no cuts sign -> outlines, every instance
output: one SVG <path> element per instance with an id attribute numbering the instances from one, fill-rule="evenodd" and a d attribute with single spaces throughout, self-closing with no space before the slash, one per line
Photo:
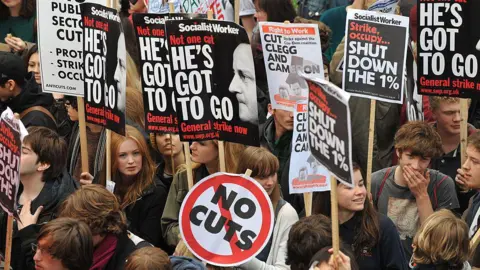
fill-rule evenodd
<path id="1" fill-rule="evenodd" d="M 274 216 L 270 199 L 267 193 L 254 179 L 245 176 L 221 173 L 217 173 L 203 179 L 197 183 L 185 198 L 181 208 L 179 221 L 181 234 L 184 241 L 189 248 L 196 256 L 213 265 L 222 266 L 233 266 L 241 264 L 249 260 L 261 252 L 267 243 L 273 230 Z"/>

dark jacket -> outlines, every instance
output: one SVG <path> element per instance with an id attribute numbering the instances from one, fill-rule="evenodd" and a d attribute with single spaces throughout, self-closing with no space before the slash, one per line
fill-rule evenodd
<path id="1" fill-rule="evenodd" d="M 165 162 L 162 158 L 158 164 L 157 163 L 156 175 L 159 180 L 165 185 L 167 192 L 167 194 L 173 181 L 173 176 L 171 177 L 166 177 L 164 176 L 165 166 Z"/>
<path id="2" fill-rule="evenodd" d="M 5 103 L 11 108 L 14 113 L 18 113 L 20 114 L 24 111 L 34 106 L 39 106 L 43 107 L 48 110 L 50 110 L 53 104 L 54 100 L 51 94 L 47 94 L 40 92 L 39 87 L 33 79 L 29 79 L 21 92 L 18 96 L 14 97 Z M 57 129 L 55 121 L 49 116 L 43 112 L 36 110 L 34 110 L 25 115 L 22 119 L 23 124 L 27 127 L 34 126 L 43 126 L 51 129 L 56 131 Z"/>
<path id="3" fill-rule="evenodd" d="M 30 244 L 35 242 L 39 231 L 44 224 L 56 218 L 58 213 L 59 207 L 64 200 L 78 188 L 78 186 L 74 179 L 65 171 L 62 175 L 51 181 L 47 181 L 44 186 L 38 197 L 32 201 L 31 208 L 32 215 L 34 214 L 38 207 L 43 206 L 43 209 L 36 224 L 28 226 L 20 231 L 17 231 L 17 222 L 14 220 L 14 231 L 12 241 L 12 263 L 13 269 L 30 269 L 34 267 L 33 257 L 34 255 Z M 7 216 L 5 212 L 1 211 L 0 214 L 0 226 L 2 251 L 4 251 L 6 226 L 7 222 Z M 23 186 L 20 185 L 18 196 L 22 193 Z"/>
<path id="4" fill-rule="evenodd" d="M 118 236 L 117 239 L 117 246 L 114 254 L 106 266 L 104 270 L 122 270 L 124 269 L 126 260 L 129 255 L 136 250 L 136 247 L 133 241 L 129 239 L 129 238 L 126 232 L 125 233 Z"/>
<path id="5" fill-rule="evenodd" d="M 475 194 L 471 199 L 471 202 L 468 209 L 465 211 L 464 215 L 465 221 L 469 227 L 469 229 L 474 221 L 475 216 L 480 207 L 480 194 L 477 190 Z M 480 246 L 477 246 L 473 255 L 472 261 L 471 263 L 473 267 L 480 267 Z M 475 232 L 478 231 L 479 226 L 478 225 L 480 223 L 477 223 L 477 229 Z"/>
<path id="6" fill-rule="evenodd" d="M 167 199 L 168 191 L 167 187 L 156 177 L 154 179 L 155 183 L 143 191 L 142 195 L 135 203 L 130 205 L 125 208 L 125 212 L 129 223 L 129 231 L 152 244 L 163 249 L 166 247 L 165 241 L 163 239 L 160 227 L 161 218 L 165 205 Z"/>
<path id="7" fill-rule="evenodd" d="M 303 194 L 290 194 L 289 189 L 289 171 L 293 131 L 289 131 L 284 134 L 275 142 L 275 124 L 273 116 L 271 116 L 260 129 L 260 144 L 267 149 L 279 159 L 279 169 L 277 173 L 279 184 L 280 182 L 281 190 L 284 199 L 293 206 L 299 215 L 303 211 L 304 207 Z"/>

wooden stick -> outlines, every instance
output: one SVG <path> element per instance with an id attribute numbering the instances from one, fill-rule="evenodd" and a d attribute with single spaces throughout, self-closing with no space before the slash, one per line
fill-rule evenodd
<path id="1" fill-rule="evenodd" d="M 78 110 L 80 139 L 81 157 L 82 172 L 89 172 L 89 171 L 88 148 L 86 130 L 85 110 L 84 103 L 84 99 L 81 97 L 77 97 L 77 104 Z"/>
<path id="2" fill-rule="evenodd" d="M 478 229 L 475 234 L 470 241 L 470 248 L 472 251 L 476 249 L 480 241 L 480 229 Z"/>
<path id="3" fill-rule="evenodd" d="M 225 153 L 224 142 L 222 141 L 218 141 L 219 160 L 220 172 L 226 172 L 225 157 Z"/>
<path id="4" fill-rule="evenodd" d="M 189 191 L 193 186 L 193 175 L 191 158 L 189 145 L 188 141 L 183 143 L 186 161 L 187 171 L 187 175 L 188 185 Z"/>
<path id="5" fill-rule="evenodd" d="M 240 0 L 235 0 L 234 5 L 235 22 L 236 24 L 240 24 L 240 14 L 239 16 L 240 10 Z"/>
<path id="6" fill-rule="evenodd" d="M 212 10 L 208 10 L 207 13 L 207 18 L 208 20 L 212 20 L 213 18 L 213 11 Z"/>
<path id="7" fill-rule="evenodd" d="M 107 129 L 106 132 L 106 182 L 109 181 L 111 181 L 111 155 L 112 157 L 111 148 L 111 130 Z M 106 186 L 106 183 L 105 184 Z"/>
<path id="8" fill-rule="evenodd" d="M 466 150 L 468 134 L 468 122 L 467 124 L 468 118 L 468 101 L 469 100 L 461 98 L 463 99 L 460 99 L 460 103 L 461 109 L 460 107 L 461 119 L 461 131 L 460 135 L 461 153 L 461 165 L 465 164 L 466 158 Z"/>
<path id="9" fill-rule="evenodd" d="M 5 254 L 5 258 L 4 269 L 10 270 L 11 260 L 11 251 L 12 245 L 13 225 L 13 216 L 9 215 L 8 214 L 7 221 L 6 241 Z"/>
<path id="10" fill-rule="evenodd" d="M 252 172 L 252 170 L 251 169 L 247 169 L 244 175 L 250 177 Z"/>
<path id="11" fill-rule="evenodd" d="M 371 102 L 370 110 L 369 131 L 368 151 L 367 166 L 366 178 L 367 186 L 367 193 L 370 194 L 371 192 L 371 177 L 372 173 L 373 155 L 374 140 L 375 130 L 375 124 L 376 104 L 376 100 L 372 99 Z"/>
<path id="12" fill-rule="evenodd" d="M 339 227 L 338 210 L 337 189 L 337 181 L 333 175 L 331 177 L 331 209 L 332 231 L 332 237 L 333 255 L 337 256 L 339 253 Z"/>
<path id="13" fill-rule="evenodd" d="M 173 2 L 169 2 L 169 13 L 175 13 L 175 7 Z"/>
<path id="14" fill-rule="evenodd" d="M 172 175 L 175 175 L 175 168 L 174 159 L 173 155 L 174 157 L 173 146 L 173 138 L 172 134 L 168 134 L 170 141 L 171 150 L 170 151 L 171 157 L 170 155 L 171 163 L 172 171 Z"/>
<path id="15" fill-rule="evenodd" d="M 304 197 L 305 213 L 307 217 L 312 215 L 312 201 L 313 193 L 311 192 L 306 192 L 305 194 L 304 192 Z"/>

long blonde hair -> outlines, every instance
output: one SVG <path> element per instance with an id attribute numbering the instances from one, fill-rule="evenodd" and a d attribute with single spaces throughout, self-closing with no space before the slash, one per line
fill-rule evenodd
<path id="1" fill-rule="evenodd" d="M 126 87 L 126 116 L 127 118 L 143 128 L 145 128 L 145 116 L 144 109 L 143 96 L 140 90 L 130 87 Z"/>
<path id="2" fill-rule="evenodd" d="M 458 218 L 449 210 L 443 209 L 434 213 L 428 217 L 415 236 L 413 242 L 413 262 L 421 264 L 447 264 L 456 269 L 463 269 L 463 263 L 467 261 L 469 254 L 469 229 L 466 223 L 462 220 Z"/>
<path id="3" fill-rule="evenodd" d="M 112 180 L 120 185 L 116 191 L 117 195 L 121 203 L 122 209 L 131 204 L 141 197 L 144 190 L 154 184 L 155 167 L 149 152 L 149 150 L 145 139 L 139 130 L 131 126 L 127 125 L 126 128 L 126 133 L 125 137 L 112 132 L 111 148 L 112 158 L 111 157 L 112 169 Z M 135 141 L 142 156 L 142 168 L 131 185 L 127 187 L 121 186 L 121 177 L 118 167 L 118 151 L 122 143 L 129 139 Z M 122 195 L 124 189 L 126 189 L 125 193 Z"/>
<path id="4" fill-rule="evenodd" d="M 128 52 L 126 54 L 126 64 L 127 68 L 126 79 L 126 86 L 129 87 L 136 89 L 142 89 L 140 74 L 134 60 Z"/>

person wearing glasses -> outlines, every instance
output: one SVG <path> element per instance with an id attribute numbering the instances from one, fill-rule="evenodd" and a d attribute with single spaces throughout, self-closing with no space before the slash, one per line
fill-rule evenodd
<path id="1" fill-rule="evenodd" d="M 17 203 L 19 215 L 19 219 L 14 222 L 13 230 L 12 251 L 12 265 L 13 269 L 29 269 L 33 268 L 32 254 L 29 249 L 24 250 L 25 245 L 34 241 L 41 226 L 57 217 L 57 213 L 60 205 L 64 200 L 78 188 L 78 186 L 68 173 L 64 170 L 67 151 L 66 143 L 56 132 L 44 127 L 30 127 L 28 130 L 28 135 L 24 138 L 21 149 L 20 168 L 20 184 L 17 196 Z M 1 251 L 5 252 L 5 236 L 7 229 L 7 215 L 4 211 L 0 211 L 0 235 Z"/>
<path id="2" fill-rule="evenodd" d="M 73 177 L 83 185 L 92 183 L 86 178 L 88 174 L 95 176 L 98 172 L 102 170 L 105 159 L 106 147 L 105 149 L 106 135 L 106 129 L 100 126 L 86 122 L 87 129 L 86 130 L 87 138 L 88 164 L 89 172 L 83 172 L 80 151 L 80 144 L 79 119 L 77 102 L 77 98 L 73 96 L 65 96 L 65 106 L 67 110 L 68 116 L 75 124 L 73 126 L 69 142 L 67 162 L 67 170 Z"/>
<path id="3" fill-rule="evenodd" d="M 81 270 L 90 269 L 93 259 L 93 245 L 92 234 L 87 224 L 81 221 L 71 218 L 58 218 L 46 224 L 41 230 L 36 242 L 30 245 L 34 255 L 33 259 L 35 263 L 35 270 Z"/>

